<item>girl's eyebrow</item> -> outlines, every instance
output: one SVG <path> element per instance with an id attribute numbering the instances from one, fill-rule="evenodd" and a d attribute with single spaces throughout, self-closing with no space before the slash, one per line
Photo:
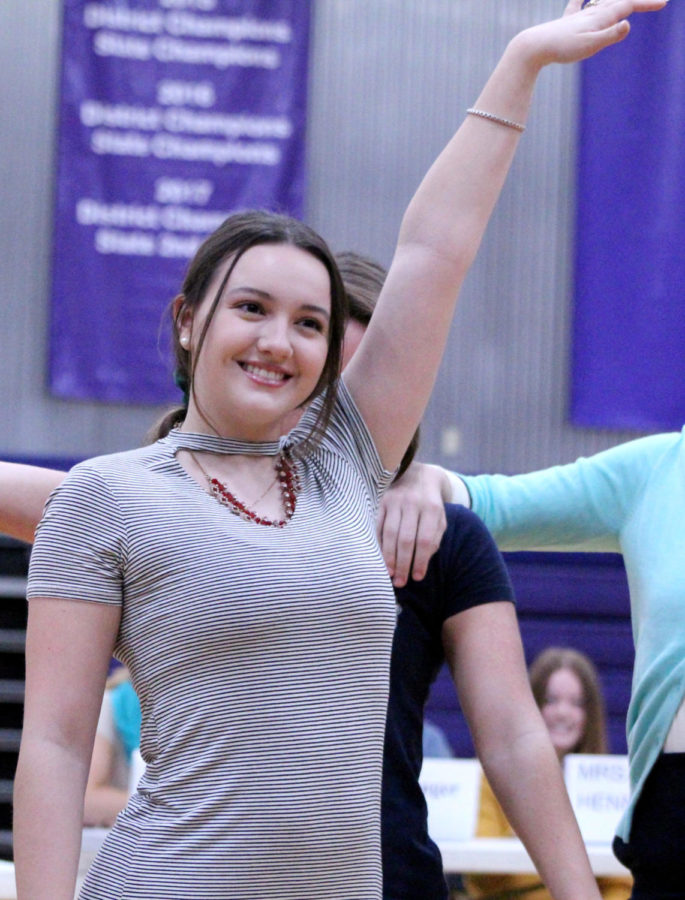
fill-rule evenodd
<path id="1" fill-rule="evenodd" d="M 273 295 L 266 291 L 249 286 L 236 286 L 228 291 L 229 296 L 236 293 L 249 293 L 263 299 L 273 299 Z M 317 313 L 324 317 L 326 320 L 330 320 L 330 314 L 326 309 L 315 304 L 304 304 L 299 308 L 304 311 L 313 312 Z"/>
<path id="2" fill-rule="evenodd" d="M 330 313 L 325 309 L 317 305 L 313 304 L 305 304 L 300 308 L 305 311 L 314 312 L 319 314 L 327 320 L 331 319 L 330 318 Z"/>
<path id="3" fill-rule="evenodd" d="M 249 286 L 236 286 L 228 291 L 229 294 L 240 293 L 250 293 L 265 299 L 271 299 L 272 296 L 269 292 Z"/>

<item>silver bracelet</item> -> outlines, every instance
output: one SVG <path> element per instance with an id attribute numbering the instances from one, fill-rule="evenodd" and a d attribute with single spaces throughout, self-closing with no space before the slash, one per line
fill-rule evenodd
<path id="1" fill-rule="evenodd" d="M 525 126 L 512 120 L 507 119 L 476 108 L 470 108 L 466 111 L 468 115 L 480 117 L 493 122 L 516 130 L 522 133 L 525 131 Z"/>

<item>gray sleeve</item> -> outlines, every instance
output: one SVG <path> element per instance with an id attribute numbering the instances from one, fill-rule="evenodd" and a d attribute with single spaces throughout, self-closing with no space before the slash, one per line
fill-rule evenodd
<path id="1" fill-rule="evenodd" d="M 86 463 L 75 467 L 50 496 L 37 531 L 30 562 L 27 595 L 28 599 L 39 597 L 94 601 L 117 605 L 122 603 L 123 568 L 125 555 L 125 534 L 121 515 L 112 494 L 100 472 Z"/>

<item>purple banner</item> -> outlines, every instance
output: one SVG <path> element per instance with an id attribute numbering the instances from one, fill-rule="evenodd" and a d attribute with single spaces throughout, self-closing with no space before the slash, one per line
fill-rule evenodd
<path id="1" fill-rule="evenodd" d="M 179 289 L 187 261 L 199 243 L 234 209 L 258 207 L 302 215 L 309 22 L 309 0 L 63 0 L 64 18 L 52 292 L 50 387 L 56 396 L 126 403 L 160 403 L 176 398 L 166 351 L 167 339 L 159 334 L 163 311 Z"/>
<path id="2" fill-rule="evenodd" d="M 681 429 L 685 417 L 685 4 L 673 2 L 662 12 L 633 17 L 631 35 L 625 43 L 600 54 L 583 65 L 577 209 L 575 309 L 573 330 L 572 421 L 578 424 L 609 428 L 642 430 Z"/>

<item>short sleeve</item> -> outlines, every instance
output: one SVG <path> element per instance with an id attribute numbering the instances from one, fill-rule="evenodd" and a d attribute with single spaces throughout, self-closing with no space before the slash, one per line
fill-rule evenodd
<path id="1" fill-rule="evenodd" d="M 482 522 L 475 514 L 464 508 L 447 504 L 446 508 L 448 527 L 443 540 L 443 546 L 435 558 L 440 566 L 440 578 L 444 589 L 439 593 L 443 598 L 442 620 L 470 608 L 490 602 L 507 601 L 514 602 L 514 591 L 506 565 L 492 537 Z"/>
<path id="2" fill-rule="evenodd" d="M 116 605 L 122 604 L 124 552 L 125 547 L 123 523 L 116 503 L 101 473 L 86 462 L 73 469 L 62 483 L 50 495 L 36 533 L 36 537 L 30 560 L 27 595 L 29 600 L 37 597 L 58 598 L 101 602 Z"/>
<path id="3" fill-rule="evenodd" d="M 320 448 L 329 451 L 346 460 L 361 474 L 372 497 L 376 498 L 386 489 L 393 479 L 395 473 L 384 468 L 372 437 L 365 422 L 345 384 L 342 377 L 338 383 L 337 396 L 327 428 L 320 440 Z M 319 397 L 310 406 L 296 427 L 288 436 L 287 443 L 296 444 L 306 439 L 316 419 L 324 397 Z"/>

